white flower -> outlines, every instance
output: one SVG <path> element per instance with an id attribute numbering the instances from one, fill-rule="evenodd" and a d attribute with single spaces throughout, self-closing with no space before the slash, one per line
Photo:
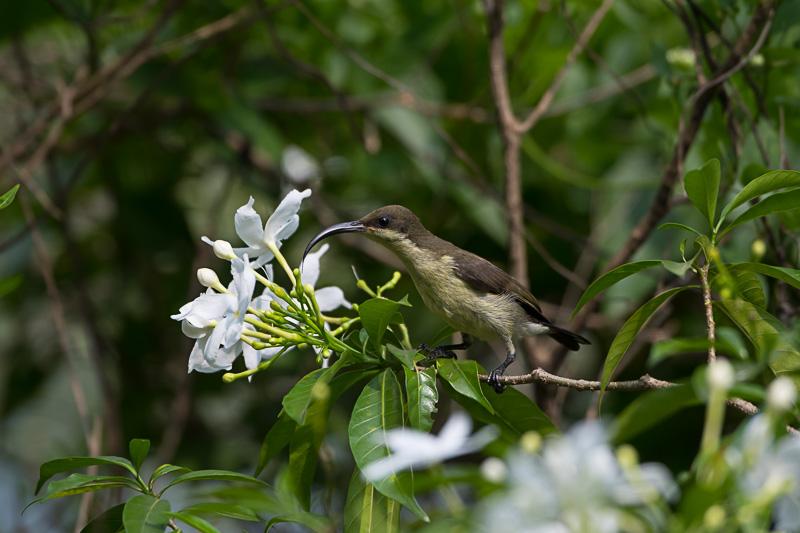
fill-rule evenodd
<path id="1" fill-rule="evenodd" d="M 782 412 L 792 408 L 797 398 L 797 390 L 791 378 L 785 376 L 781 376 L 774 379 L 767 389 L 767 401 L 769 406 L 774 409 Z"/>
<path id="2" fill-rule="evenodd" d="M 211 372 L 230 369 L 235 358 L 242 350 L 241 334 L 244 328 L 244 320 L 255 285 L 255 276 L 247 264 L 247 255 L 242 259 L 236 258 L 231 261 L 233 280 L 229 286 L 229 293 L 216 293 L 210 289 L 193 301 L 181 307 L 179 313 L 170 317 L 176 320 L 182 321 L 182 330 L 188 337 L 198 339 L 191 353 L 189 363 L 189 371 Z"/>
<path id="3" fill-rule="evenodd" d="M 379 480 L 395 472 L 415 467 L 426 467 L 460 455 L 471 453 L 481 449 L 496 438 L 498 431 L 494 426 L 486 426 L 471 436 L 472 422 L 469 416 L 461 412 L 453 413 L 438 435 L 433 435 L 412 429 L 400 428 L 392 429 L 386 432 L 386 442 L 391 451 L 390 455 L 366 466 L 362 472 L 368 480 Z"/>
<path id="4" fill-rule="evenodd" d="M 295 145 L 290 145 L 283 151 L 281 166 L 284 173 L 293 183 L 303 184 L 320 176 L 320 167 L 316 160 L 307 152 L 301 148 Z"/>
<path id="5" fill-rule="evenodd" d="M 706 377 L 708 383 L 711 388 L 723 391 L 726 391 L 734 385 L 735 381 L 734 369 L 731 363 L 726 359 L 719 359 L 715 362 L 709 364 Z"/>
<path id="6" fill-rule="evenodd" d="M 275 256 L 272 250 L 280 248 L 282 241 L 292 235 L 298 227 L 299 221 L 298 212 L 303 199 L 311 196 L 311 189 L 301 192 L 294 190 L 287 194 L 263 227 L 261 218 L 253 208 L 254 200 L 251 196 L 248 203 L 237 210 L 234 221 L 237 234 L 247 246 L 243 248 L 235 248 L 234 253 L 241 258 L 245 254 L 254 260 L 255 266 L 264 265 Z"/>
<path id="7" fill-rule="evenodd" d="M 783 531 L 797 531 L 800 527 L 800 439 L 790 435 L 786 435 L 776 440 L 773 422 L 764 414 L 759 414 L 748 421 L 740 437 L 726 450 L 725 457 L 726 461 L 735 472 L 738 487 L 746 497 L 746 501 L 775 501 L 774 507 L 776 530 Z"/>
<path id="8" fill-rule="evenodd" d="M 492 532 L 615 533 L 621 529 L 620 519 L 625 507 L 647 504 L 656 496 L 675 491 L 675 484 L 668 472 L 662 465 L 638 465 L 631 473 L 621 467 L 612 449 L 606 442 L 605 431 L 599 423 L 576 424 L 563 438 L 545 438 L 541 455 L 520 451 L 511 452 L 506 458 L 509 473 L 507 487 L 482 503 L 482 520 Z"/>
<path id="9" fill-rule="evenodd" d="M 321 312 L 327 312 L 343 306 L 350 308 L 352 305 L 345 299 L 343 291 L 338 287 L 332 286 L 319 289 L 315 289 L 314 294 Z M 302 276 L 303 282 L 315 287 L 320 275 L 320 258 L 329 248 L 329 244 L 323 244 L 318 251 L 310 253 L 306 257 L 303 263 L 303 267 Z"/>

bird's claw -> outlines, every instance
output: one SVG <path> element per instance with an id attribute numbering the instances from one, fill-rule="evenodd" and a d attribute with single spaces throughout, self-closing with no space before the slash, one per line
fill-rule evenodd
<path id="1" fill-rule="evenodd" d="M 436 360 L 440 358 L 445 358 L 456 359 L 457 355 L 452 351 L 448 350 L 444 350 L 439 347 L 432 348 L 423 343 L 417 349 L 426 353 L 429 354 L 426 358 L 418 362 L 419 365 L 427 367 L 435 363 Z"/>
<path id="2" fill-rule="evenodd" d="M 501 394 L 506 390 L 507 386 L 499 381 L 500 376 L 502 376 L 504 369 L 496 369 L 488 373 L 488 378 L 487 382 L 493 389 L 497 394 Z"/>

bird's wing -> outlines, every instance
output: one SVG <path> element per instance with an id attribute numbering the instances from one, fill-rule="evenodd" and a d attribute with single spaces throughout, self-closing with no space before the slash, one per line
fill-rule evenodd
<path id="1" fill-rule="evenodd" d="M 511 294 L 534 320 L 547 324 L 551 321 L 544 315 L 535 297 L 514 278 L 498 267 L 486 260 L 468 252 L 460 254 L 453 254 L 453 267 L 458 276 L 475 290 L 496 294 Z"/>

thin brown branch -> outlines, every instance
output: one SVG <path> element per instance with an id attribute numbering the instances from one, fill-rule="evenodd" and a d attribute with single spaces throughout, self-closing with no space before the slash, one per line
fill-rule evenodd
<path id="1" fill-rule="evenodd" d="M 713 308 L 708 277 L 710 263 L 708 258 L 706 262 L 699 270 L 706 319 L 707 333 L 707 338 L 709 342 L 708 355 L 708 363 L 712 364 L 716 362 L 715 342 L 715 322 L 713 314 Z"/>
<path id="2" fill-rule="evenodd" d="M 757 5 L 750 22 L 734 46 L 728 58 L 718 69 L 719 74 L 715 74 L 711 81 L 700 89 L 691 100 L 691 113 L 687 126 L 681 130 L 671 159 L 664 171 L 659 189 L 649 211 L 644 216 L 635 227 L 627 241 L 612 258 L 605 269 L 610 270 L 619 266 L 628 260 L 655 228 L 657 224 L 670 209 L 672 190 L 682 168 L 683 160 L 699 129 L 708 106 L 712 99 L 715 90 L 724 79 L 723 75 L 735 72 L 737 66 L 741 65 L 746 52 L 759 33 L 761 42 L 767 33 L 761 30 L 769 27 L 769 21 L 774 13 L 774 3 Z M 752 50 L 758 50 L 755 45 Z"/>
<path id="3" fill-rule="evenodd" d="M 507 385 L 518 385 L 532 383 L 550 384 L 582 391 L 601 391 L 601 382 L 579 379 L 575 379 L 558 376 L 539 368 L 526 375 L 503 376 L 499 377 L 500 383 Z M 636 380 L 609 382 L 605 389 L 609 391 L 640 391 L 677 386 L 676 384 L 654 378 L 649 375 L 645 375 Z M 488 375 L 478 374 L 479 381 L 488 382 Z"/>
<path id="4" fill-rule="evenodd" d="M 93 444 L 89 409 L 87 400 L 78 373 L 77 364 L 74 359 L 67 330 L 66 316 L 62 297 L 56 281 L 48 247 L 38 227 L 32 225 L 31 230 L 36 256 L 36 264 L 44 281 L 49 301 L 57 338 L 67 366 L 71 390 L 87 447 L 87 451 L 93 449 Z M 30 226 L 33 220 L 33 215 L 26 191 L 18 196 L 26 222 Z"/>
<path id="5" fill-rule="evenodd" d="M 613 5 L 614 0 L 604 0 L 588 22 L 576 43 L 570 51 L 564 63 L 534 109 L 518 126 L 519 133 L 524 133 L 533 128 L 538 121 L 546 112 L 553 100 L 556 92 L 563 82 L 566 76 L 568 70 L 582 52 L 590 39 L 605 16 Z"/>
<path id="6" fill-rule="evenodd" d="M 537 369 L 528 374 L 499 376 L 499 380 L 501 384 L 513 386 L 532 383 L 553 385 L 580 391 L 601 391 L 601 382 L 588 380 L 567 378 L 550 373 L 538 367 Z M 609 382 L 606 387 L 605 391 L 636 392 L 680 386 L 678 384 L 658 379 L 646 374 L 637 380 Z M 740 398 L 732 398 L 727 400 L 727 404 L 748 415 L 753 415 L 759 412 L 759 408 L 750 402 Z M 478 374 L 479 381 L 488 383 L 488 375 Z"/>

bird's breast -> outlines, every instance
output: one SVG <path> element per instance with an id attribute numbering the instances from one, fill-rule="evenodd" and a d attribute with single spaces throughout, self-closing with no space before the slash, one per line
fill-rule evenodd
<path id="1" fill-rule="evenodd" d="M 477 291 L 459 277 L 455 271 L 452 257 L 439 255 L 409 243 L 406 248 L 398 251 L 425 305 L 435 314 L 455 329 L 482 339 L 490 340 L 515 336 L 518 324 L 527 322 L 526 314 L 511 295 L 505 294 L 500 295 Z"/>

